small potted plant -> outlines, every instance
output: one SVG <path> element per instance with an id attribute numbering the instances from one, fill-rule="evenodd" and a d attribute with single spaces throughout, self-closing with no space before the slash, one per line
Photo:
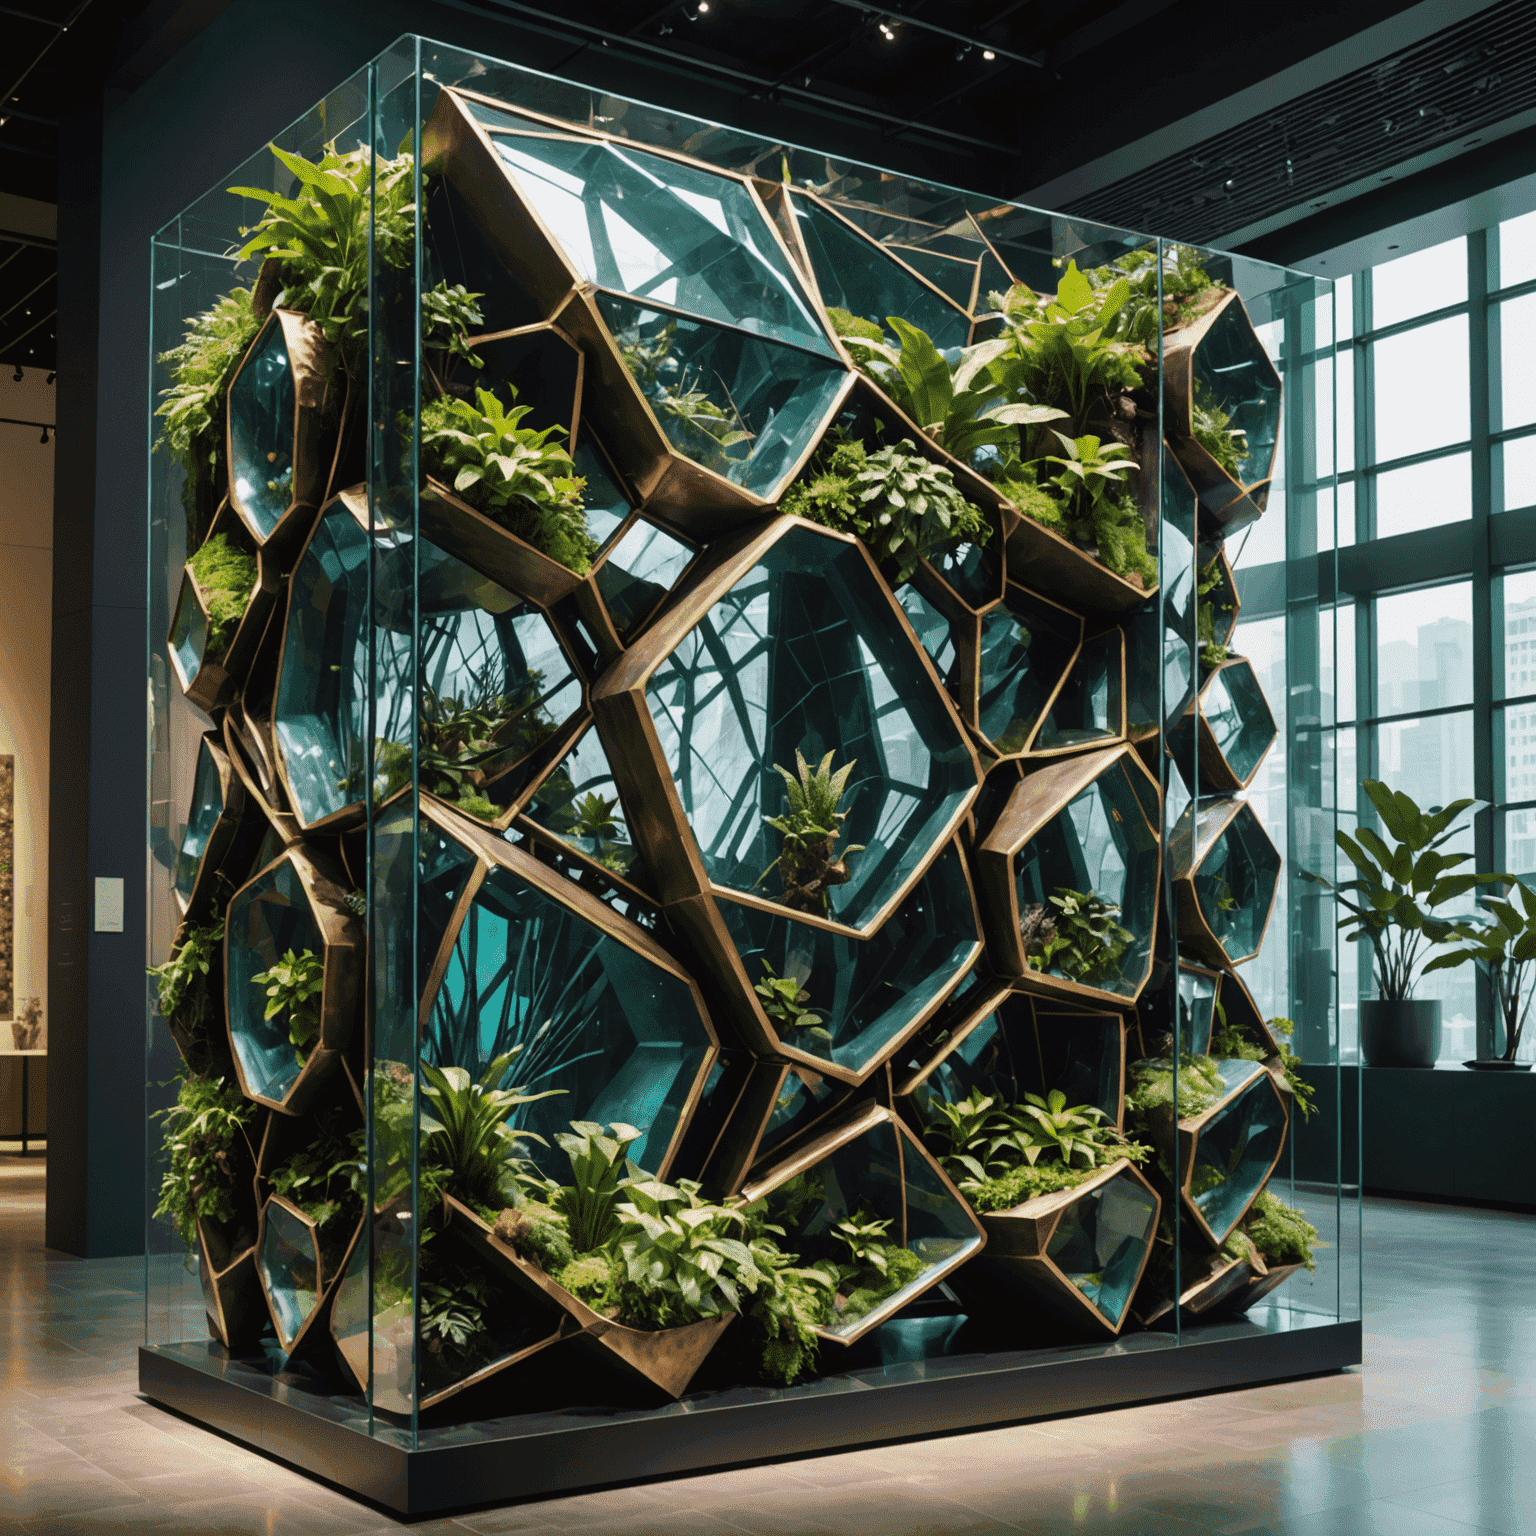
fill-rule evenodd
<path id="1" fill-rule="evenodd" d="M 1379 997 L 1360 1002 L 1360 1040 L 1363 1059 L 1370 1066 L 1433 1067 L 1440 1054 L 1440 1001 L 1415 999 L 1411 991 L 1424 969 L 1447 969 L 1473 958 L 1467 950 L 1441 956 L 1421 970 L 1420 960 L 1426 946 L 1441 945 L 1459 934 L 1458 923 L 1435 915 L 1439 908 L 1478 886 L 1510 877 L 1489 873 L 1455 872 L 1472 855 L 1443 852 L 1443 847 L 1460 829 L 1452 824 L 1474 801 L 1467 797 L 1426 813 L 1407 795 L 1369 778 L 1362 784 L 1395 848 L 1370 827 L 1360 827 L 1355 837 L 1337 830 L 1334 840 L 1359 873 L 1359 878 L 1337 884 L 1306 871 L 1303 877 L 1333 889 L 1346 914 L 1337 925 L 1349 940 L 1363 936 L 1371 942 Z"/>
<path id="2" fill-rule="evenodd" d="M 1437 956 L 1425 966 L 1425 972 L 1456 967 L 1470 961 L 1483 969 L 1491 985 L 1494 1021 L 1503 1029 L 1503 1053 L 1464 1062 L 1467 1067 L 1484 1070 L 1530 1070 L 1530 1064 L 1515 1060 L 1536 991 L 1536 893 L 1518 879 L 1508 896 L 1482 898 L 1480 902 L 1489 915 L 1457 925 L 1455 937 L 1462 947 Z M 1497 1039 L 1489 1043 L 1497 1050 Z"/>

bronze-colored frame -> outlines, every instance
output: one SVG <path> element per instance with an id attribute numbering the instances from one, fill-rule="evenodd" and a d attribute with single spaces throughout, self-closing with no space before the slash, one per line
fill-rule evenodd
<path id="1" fill-rule="evenodd" d="M 200 913 L 209 901 L 214 878 L 231 851 L 247 812 L 247 797 L 243 779 L 235 770 L 218 730 L 207 732 L 200 738 L 197 763 L 193 776 L 194 789 L 200 768 L 202 754 L 207 753 L 217 775 L 222 805 L 199 858 L 188 897 L 184 901 L 173 883 L 172 898 L 183 917 Z"/>
<path id="2" fill-rule="evenodd" d="M 200 1217 L 196 1224 L 199 1276 L 211 1335 L 226 1349 L 239 1350 L 253 1345 L 260 1336 L 268 1315 L 261 1281 L 257 1270 L 255 1241 L 232 1248 L 215 1222 Z"/>
<path id="3" fill-rule="evenodd" d="M 1154 962 L 1155 934 L 1147 935 L 1147 957 L 1142 975 L 1130 993 L 1118 993 L 1029 969 L 1019 926 L 1020 916 L 1014 861 L 1027 844 L 1079 794 L 1116 765 L 1123 763 L 1127 772 L 1142 774 L 1160 805 L 1162 791 L 1133 746 L 1123 743 L 1056 760 L 1027 775 L 1012 792 L 994 827 L 976 850 L 977 878 L 983 898 L 982 915 L 993 967 L 1001 974 L 1015 978 L 1020 989 L 1065 999 L 1090 999 L 1121 1011 L 1133 1005 L 1150 979 Z M 1163 854 L 1159 828 L 1146 822 L 1156 844 L 1159 876 Z"/>
<path id="4" fill-rule="evenodd" d="M 1189 737 L 1193 736 L 1197 745 L 1198 779 L 1201 794 L 1233 795 L 1248 787 L 1255 779 L 1278 735 L 1278 727 L 1255 674 L 1254 682 L 1270 725 L 1270 743 L 1246 776 L 1240 776 L 1229 762 L 1217 742 L 1206 713 L 1207 696 L 1216 679 L 1229 670 L 1243 668 L 1254 673 L 1248 658 L 1234 655 L 1214 668 L 1204 671 L 1198 694 L 1188 707 L 1180 726 L 1183 734 L 1180 743 L 1185 759 L 1188 755 Z"/>
<path id="5" fill-rule="evenodd" d="M 1243 955 L 1230 955 L 1216 936 L 1200 908 L 1193 882 L 1196 873 L 1221 836 L 1242 816 L 1251 821 L 1253 830 L 1274 855 L 1277 871 L 1283 862 L 1249 802 L 1241 800 L 1210 801 L 1200 809 L 1211 812 L 1212 819 L 1203 829 L 1194 826 L 1193 806 L 1181 819 L 1169 839 L 1168 857 L 1171 863 L 1179 938 L 1192 952 L 1216 968 L 1225 969 L 1252 959 L 1262 950 L 1278 892 L 1278 873 L 1271 889 L 1269 907 L 1253 950 Z"/>
<path id="6" fill-rule="evenodd" d="M 366 1237 L 367 1223 L 361 1218 L 334 1268 L 326 1268 L 319 1240 L 317 1224 L 294 1203 L 283 1196 L 272 1194 L 262 1205 L 257 1239 L 253 1253 L 255 1270 L 279 1346 L 291 1360 L 306 1359 L 323 1350 L 330 1339 L 329 1320 L 338 1284 L 345 1274 L 358 1243 Z M 276 1205 L 303 1225 L 310 1237 L 316 1261 L 316 1302 L 291 1338 L 285 1332 L 261 1258 L 269 1213 Z"/>

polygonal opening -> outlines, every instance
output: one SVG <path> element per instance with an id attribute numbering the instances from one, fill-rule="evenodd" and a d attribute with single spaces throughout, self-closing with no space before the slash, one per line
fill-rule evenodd
<path id="1" fill-rule="evenodd" d="M 1236 657 L 1213 673 L 1200 697 L 1199 711 L 1233 788 L 1244 787 L 1251 782 L 1278 734 L 1273 714 L 1249 660 Z"/>
<path id="2" fill-rule="evenodd" d="M 933 662 L 936 671 L 953 693 L 959 684 L 955 674 L 957 652 L 949 620 L 931 604 L 913 583 L 907 582 L 896 589 L 895 595 L 916 637 Z"/>
<path id="3" fill-rule="evenodd" d="M 607 754 L 597 731 L 589 727 L 583 732 L 572 749 L 535 790 L 522 815 L 616 877 L 629 877 L 639 855 L 632 841 Z"/>
<path id="4" fill-rule="evenodd" d="M 1029 750 L 1046 710 L 1069 672 L 1081 642 L 1083 623 L 1079 617 L 1012 584 L 1004 603 L 981 616 L 978 676 L 978 721 L 981 732 L 1000 755 L 1011 756 Z"/>
<path id="5" fill-rule="evenodd" d="M 169 638 L 169 650 L 181 688 L 185 691 L 191 687 L 201 669 L 208 639 L 208 617 L 201 605 L 192 577 L 188 573 L 183 578 Z"/>
<path id="6" fill-rule="evenodd" d="M 1273 1171 L 1284 1143 L 1288 1121 L 1285 1105 L 1269 1074 L 1260 1063 L 1224 1059 L 1216 1064 L 1230 1097 L 1200 1128 L 1194 1146 L 1188 1188 L 1191 1200 L 1218 1243 L 1227 1239 Z"/>
<path id="7" fill-rule="evenodd" d="M 1181 1055 L 1207 1055 L 1210 1050 L 1216 1015 L 1217 994 L 1220 978 L 1217 974 L 1181 962 L 1179 967 L 1178 996 L 1179 1048 Z"/>
<path id="8" fill-rule="evenodd" d="M 1191 881 L 1201 920 L 1229 963 L 1236 963 L 1255 955 L 1261 946 L 1273 904 L 1282 860 L 1249 803 L 1241 802 L 1234 812 L 1230 802 L 1218 802 L 1215 806 L 1201 809 L 1198 818 L 1200 844 L 1204 850 Z M 1208 844 L 1206 829 L 1225 821 Z"/>
<path id="9" fill-rule="evenodd" d="M 278 1196 L 268 1200 L 256 1258 L 282 1349 L 289 1350 L 320 1301 L 323 1281 L 319 1245 L 313 1224 Z"/>
<path id="10" fill-rule="evenodd" d="M 277 314 L 270 315 L 233 381 L 229 393 L 229 468 L 231 499 L 251 529 L 261 540 L 269 537 L 294 500 L 296 389 L 285 332 Z"/>
<path id="11" fill-rule="evenodd" d="M 1076 659 L 1042 720 L 1031 750 L 1041 753 L 1072 750 L 1114 740 L 1121 735 L 1124 706 L 1124 670 L 1123 639 L 1118 629 L 1084 639 Z"/>
<path id="12" fill-rule="evenodd" d="M 695 556 L 695 548 L 645 518 L 635 518 L 594 572 L 596 584 L 620 640 L 628 639 L 655 611 L 665 596 L 678 584 Z"/>
<path id="13" fill-rule="evenodd" d="M 1062 1213 L 1046 1249 L 1046 1255 L 1113 1328 L 1119 1329 L 1143 1268 L 1157 1220 L 1159 1205 L 1156 1195 L 1131 1173 L 1125 1170 L 1079 1195 Z"/>
<path id="14" fill-rule="evenodd" d="M 191 809 L 177 855 L 173 873 L 173 890 L 181 909 L 185 912 L 193 897 L 200 868 L 214 829 L 225 808 L 224 781 L 220 766 L 209 738 L 205 736 L 200 742 L 194 779 Z"/>
<path id="15" fill-rule="evenodd" d="M 1165 727 L 1172 728 L 1190 702 L 1195 688 L 1196 568 L 1195 532 L 1198 506 L 1196 494 L 1170 448 L 1164 447 L 1159 455 L 1161 463 L 1160 584 L 1158 593 L 1125 618 L 1127 725 L 1133 741 L 1157 731 L 1160 710 Z"/>
<path id="16" fill-rule="evenodd" d="M 1278 439 L 1281 408 L 1281 383 L 1239 299 L 1234 298 L 1219 311 L 1195 349 L 1192 363 L 1197 404 L 1203 399 L 1216 405 L 1228 415 L 1233 430 L 1244 434 L 1235 440 L 1240 450 L 1236 479 L 1246 487 L 1269 478 Z"/>

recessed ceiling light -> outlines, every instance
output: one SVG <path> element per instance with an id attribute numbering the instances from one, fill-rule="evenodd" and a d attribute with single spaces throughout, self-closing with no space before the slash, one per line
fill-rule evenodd
<path id="1" fill-rule="evenodd" d="M 988 50 L 984 50 L 982 56 L 985 61 L 994 61 L 996 57 L 995 51 L 989 49 Z"/>

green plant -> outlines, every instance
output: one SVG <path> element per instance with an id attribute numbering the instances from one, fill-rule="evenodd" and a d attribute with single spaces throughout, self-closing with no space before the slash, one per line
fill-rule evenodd
<path id="1" fill-rule="evenodd" d="M 1018 1150 L 1014 1140 L 1019 1121 L 998 1098 L 986 1094 L 974 1086 L 965 1099 L 955 1102 L 934 1095 L 929 1103 L 926 1137 L 931 1144 L 939 1142 L 938 1154 L 947 1172 L 957 1179 L 987 1180 L 991 1168 L 1006 1167 L 1015 1160 L 1010 1154 Z"/>
<path id="2" fill-rule="evenodd" d="M 1423 946 L 1440 944 L 1456 936 L 1457 924 L 1434 915 L 1437 909 L 1481 885 L 1512 879 L 1505 874 L 1453 872 L 1472 855 L 1442 852 L 1444 845 L 1461 830 L 1451 825 L 1474 801 L 1464 797 L 1441 809 L 1423 812 L 1407 794 L 1392 791 L 1381 781 L 1366 779 L 1361 784 L 1395 845 L 1391 847 L 1373 829 L 1361 825 L 1356 836 L 1337 830 L 1334 840 L 1359 873 L 1358 878 L 1336 884 L 1315 872 L 1299 871 L 1305 879 L 1333 890 L 1346 915 L 1337 924 L 1347 939 L 1366 938 L 1371 944 L 1378 987 L 1382 1000 L 1403 1000 L 1411 995 Z M 1436 968 L 1464 964 L 1472 956 L 1464 950 Z"/>
<path id="3" fill-rule="evenodd" d="M 848 1262 L 822 1261 L 823 1271 L 836 1280 L 835 1319 L 840 1324 L 852 1323 L 875 1309 L 922 1274 L 923 1261 L 906 1246 L 885 1241 L 892 1221 L 875 1217 L 865 1206 L 833 1224 L 833 1237 L 849 1250 Z"/>
<path id="4" fill-rule="evenodd" d="M 447 1375 L 458 1377 L 469 1373 L 486 1354 L 490 1340 L 488 1320 L 496 1298 L 487 1273 L 456 1260 L 432 1263 L 437 1254 L 423 1246 L 423 1272 L 420 1277 L 420 1333 L 423 1346 Z"/>
<path id="5" fill-rule="evenodd" d="M 166 1018 L 173 1017 L 185 1003 L 194 1001 L 201 994 L 200 1017 L 188 1021 L 189 1026 L 204 1022 L 201 1015 L 207 1011 L 206 985 L 214 957 L 224 938 L 225 920 L 221 918 L 207 925 L 189 925 L 184 931 L 181 942 L 168 960 L 159 966 L 145 968 L 148 974 L 157 980 L 157 1010 Z"/>
<path id="6" fill-rule="evenodd" d="M 222 657 L 246 609 L 257 578 L 256 558 L 231 543 L 226 534 L 218 534 L 204 542 L 189 562 L 193 574 L 208 600 L 209 618 L 205 658 L 214 661 Z"/>
<path id="7" fill-rule="evenodd" d="M 828 751 L 814 771 L 797 747 L 795 774 L 775 763 L 774 770 L 785 780 L 787 804 L 784 814 L 763 820 L 782 836 L 779 856 L 759 875 L 758 884 L 776 867 L 780 870 L 783 904 L 797 910 L 824 914 L 828 907 L 828 889 L 851 879 L 846 859 L 865 845 L 849 845 L 835 857 L 843 823 L 849 813 L 838 808 L 857 760 L 852 760 L 834 772 L 831 766 L 836 752 Z"/>
<path id="8" fill-rule="evenodd" d="M 831 1042 L 833 1036 L 823 1025 L 822 1017 L 809 1009 L 810 995 L 797 976 L 778 977 L 767 958 L 761 960 L 765 976 L 753 987 L 770 1022 L 781 1030 L 799 1033 L 802 1029 L 812 1036 Z"/>
<path id="9" fill-rule="evenodd" d="M 677 321 L 669 320 L 650 338 L 644 337 L 637 325 L 618 332 L 614 338 L 624 363 L 670 435 L 681 438 L 685 450 L 716 468 L 722 468 L 731 460 L 728 451 L 754 439 L 726 389 L 727 406 L 722 406 L 698 385 L 698 374 L 687 369 L 674 354 Z"/>
<path id="10" fill-rule="evenodd" d="M 572 1122 L 571 1132 L 557 1134 L 556 1141 L 571 1162 L 572 1184 L 553 1189 L 548 1203 L 564 1218 L 573 1250 L 579 1256 L 603 1247 L 616 1235 L 619 1225 L 619 1192 L 642 1173 L 627 1156 L 628 1148 L 642 1133 L 632 1126 L 617 1123 L 607 1128 L 593 1122 Z"/>
<path id="11" fill-rule="evenodd" d="M 1093 1169 L 1073 1167 L 1058 1163 L 1024 1164 L 986 1179 L 968 1181 L 960 1186 L 962 1192 L 979 1213 L 1008 1210 L 1030 1199 L 1075 1187 L 1092 1175 Z"/>
<path id="12" fill-rule="evenodd" d="M 1207 274 L 1198 252 L 1192 246 L 1164 244 L 1160 260 L 1156 247 L 1147 246 L 1121 256 L 1111 265 L 1093 269 L 1084 274 L 1096 289 L 1107 289 L 1123 278 L 1129 286 L 1129 295 L 1120 313 L 1106 324 L 1106 334 L 1149 348 L 1158 345 L 1160 323 L 1163 330 L 1187 323 L 1226 289 Z"/>
<path id="13" fill-rule="evenodd" d="M 1196 629 L 1200 663 L 1209 670 L 1224 664 L 1230 653 L 1226 645 L 1217 643 L 1215 636 L 1217 614 L 1231 615 L 1232 601 L 1216 601 L 1209 596 L 1225 586 L 1225 579 L 1219 560 L 1213 558 L 1198 575 L 1196 587 Z"/>
<path id="14" fill-rule="evenodd" d="M 885 344 L 886 334 L 880 326 L 872 321 L 854 315 L 846 309 L 838 306 L 827 306 L 827 317 L 840 338 L 868 341 Z"/>
<path id="15" fill-rule="evenodd" d="M 303 1210 L 317 1225 L 322 1252 L 337 1258 L 357 1225 L 366 1191 L 366 1175 L 358 1133 L 347 1131 L 342 1111 L 333 1108 L 317 1116 L 310 1142 L 300 1147 L 266 1173 L 271 1189 Z"/>
<path id="16" fill-rule="evenodd" d="M 1490 981 L 1494 1014 L 1504 1031 L 1502 1060 L 1514 1062 L 1536 991 L 1536 894 L 1522 881 L 1516 880 L 1511 895 L 1479 898 L 1487 916 L 1455 924 L 1454 939 L 1461 947 L 1430 959 L 1423 972 L 1452 968 L 1470 961 L 1480 966 Z"/>
<path id="17" fill-rule="evenodd" d="M 154 1216 L 171 1218 L 183 1243 L 190 1249 L 196 1246 L 196 1222 L 201 1218 L 223 1223 L 236 1220 L 237 1192 L 245 1178 L 235 1154 L 242 1143 L 252 1166 L 255 1154 L 248 1134 L 256 1115 L 256 1106 L 245 1100 L 237 1086 L 223 1078 L 183 1077 L 175 1104 L 151 1117 L 165 1119 L 164 1148 L 168 1159 Z"/>
<path id="18" fill-rule="evenodd" d="M 288 1036 L 301 1066 L 319 1037 L 324 976 L 324 965 L 309 948 L 299 952 L 289 949 L 270 969 L 252 976 L 251 984 L 265 987 L 267 1000 L 263 1018 L 270 1021 L 286 1010 Z"/>
<path id="19" fill-rule="evenodd" d="M 1247 453 L 1246 430 L 1232 426 L 1230 417 L 1206 382 L 1197 378 L 1194 385 L 1191 407 L 1193 437 L 1216 461 L 1221 469 L 1235 481 L 1241 481 L 1241 464 Z"/>
<path id="20" fill-rule="evenodd" d="M 1287 1043 L 1296 1029 L 1293 1021 L 1282 1017 L 1266 1021 L 1278 1047 L 1277 1059 L 1283 1076 L 1292 1094 L 1296 1110 L 1305 1121 L 1315 1112 L 1315 1088 L 1298 1074 L 1301 1058 L 1289 1050 Z M 1269 1059 L 1263 1046 L 1246 1038 L 1237 1026 L 1229 1023 L 1224 1006 L 1218 1001 L 1215 1006 L 1216 1018 L 1212 1033 L 1209 1053 L 1212 1058 L 1249 1060 L 1265 1062 Z"/>
<path id="21" fill-rule="evenodd" d="M 571 838 L 587 845 L 587 851 L 604 868 L 621 876 L 627 873 L 633 862 L 633 849 L 619 837 L 619 827 L 614 814 L 619 805 L 618 796 L 606 797 L 590 791 L 574 804 L 574 819 L 567 833 Z"/>
<path id="22" fill-rule="evenodd" d="M 1247 1236 L 1268 1264 L 1302 1263 L 1310 1272 L 1316 1269 L 1315 1250 L 1318 1238 L 1317 1229 L 1305 1220 L 1301 1212 L 1285 1204 L 1266 1187 L 1261 1191 L 1252 1204 L 1245 1224 Z"/>
<path id="23" fill-rule="evenodd" d="M 1227 1091 L 1215 1059 L 1202 1055 L 1183 1055 L 1178 1064 L 1176 1085 L 1173 1063 L 1167 1059 L 1145 1058 L 1132 1063 L 1128 1068 L 1126 1095 L 1127 1114 L 1142 1120 L 1158 1109 L 1173 1108 L 1177 1091 L 1177 1113 L 1181 1119 L 1198 1115 L 1215 1106 Z"/>
<path id="24" fill-rule="evenodd" d="M 523 1199 L 519 1205 L 503 1209 L 493 1222 L 493 1235 L 526 1259 L 537 1264 L 551 1275 L 555 1275 L 576 1260 L 565 1218 L 552 1207 L 542 1202 Z"/>
<path id="25" fill-rule="evenodd" d="M 538 430 L 521 426 L 533 407 L 514 405 L 508 410 L 493 392 L 477 389 L 477 404 L 444 395 L 423 405 L 420 418 L 421 446 L 430 469 L 450 481 L 454 490 L 508 531 L 579 574 L 585 574 L 598 547 L 589 531 L 582 498 L 584 481 L 574 475 L 574 464 L 560 440 L 567 429 L 557 424 Z"/>
<path id="26" fill-rule="evenodd" d="M 1026 960 L 1032 969 L 1047 971 L 1056 966 L 1066 977 L 1086 985 L 1097 985 L 1113 977 L 1135 936 L 1114 920 L 1121 908 L 1091 892 L 1085 893 L 1058 886 L 1046 903 L 1029 906 L 1021 918 L 1021 931 L 1026 943 Z"/>
<path id="27" fill-rule="evenodd" d="M 453 361 L 463 361 L 476 370 L 483 369 L 483 361 L 468 344 L 468 337 L 483 326 L 484 318 L 477 301 L 485 295 L 467 291 L 462 284 L 449 285 L 444 281 L 421 293 L 421 306 L 423 339 L 427 349 L 427 365 L 440 392 L 445 388 L 446 374 Z"/>
<path id="28" fill-rule="evenodd" d="M 1063 527 L 1071 539 L 1093 550 L 1108 569 L 1125 577 L 1139 576 L 1148 588 L 1157 582 L 1157 564 L 1147 551 L 1145 522 L 1133 491 L 1123 485 L 1126 474 L 1138 467 L 1122 444 L 1108 443 L 1091 434 L 1073 439 L 1055 432 L 1063 453 L 1045 456 L 1042 462 L 1059 466 L 1049 483 L 1061 498 Z"/>
<path id="29" fill-rule="evenodd" d="M 797 1255 L 783 1253 L 773 1237 L 783 1237 L 783 1229 L 765 1221 L 761 1204 L 746 1209 L 751 1254 L 762 1279 L 742 1308 L 742 1319 L 752 1338 L 757 1368 L 764 1381 L 781 1386 L 792 1385 L 803 1373 L 814 1366 L 819 1342 L 815 1329 L 826 1322 L 834 1307 L 835 1284 L 829 1273 L 813 1267 L 799 1267 Z"/>

